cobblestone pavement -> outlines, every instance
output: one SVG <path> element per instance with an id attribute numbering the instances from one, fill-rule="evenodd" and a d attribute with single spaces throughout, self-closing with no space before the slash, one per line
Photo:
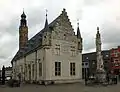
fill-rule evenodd
<path id="1" fill-rule="evenodd" d="M 77 83 L 75 84 L 62 84 L 50 85 L 46 86 L 42 85 L 37 85 L 31 84 L 25 85 L 21 85 L 21 87 L 16 87 L 12 88 L 4 86 L 0 86 L 0 92 L 120 92 L 120 83 L 116 85 L 110 85 L 106 87 L 100 86 L 84 86 L 83 84 Z"/>

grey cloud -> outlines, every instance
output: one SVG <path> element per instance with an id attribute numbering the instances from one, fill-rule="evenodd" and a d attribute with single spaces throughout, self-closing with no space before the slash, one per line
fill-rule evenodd
<path id="1" fill-rule="evenodd" d="M 103 35 L 102 33 L 103 37 L 103 43 L 106 44 L 107 47 L 104 48 L 111 48 L 116 46 L 116 48 L 119 44 L 120 46 L 120 35 L 119 37 L 120 31 L 120 27 L 116 27 L 115 25 L 111 23 L 111 24 L 106 22 L 106 23 L 102 25 L 103 31 Z"/>
<path id="2" fill-rule="evenodd" d="M 32 9 L 34 10 L 28 11 L 28 16 L 27 14 L 28 20 L 28 24 L 29 28 L 33 27 L 38 24 L 40 25 L 43 24 L 43 23 L 45 19 L 45 12 L 44 12 L 40 9 Z M 32 12 L 31 13 L 31 11 L 32 11 Z"/>
<path id="3" fill-rule="evenodd" d="M 107 1 L 105 0 L 84 0 L 84 4 L 87 5 L 95 5 L 100 3 L 104 1 Z"/>
<path id="4" fill-rule="evenodd" d="M 88 38 L 85 38 L 87 39 L 83 38 L 84 39 L 86 40 L 83 40 L 83 47 L 84 51 L 89 51 L 95 48 L 95 39 L 91 38 L 91 40 L 89 36 Z"/>
<path id="5" fill-rule="evenodd" d="M 13 38 L 15 37 L 11 37 L 11 40 L 10 38 L 9 42 L 4 43 L 1 47 L 0 45 L 0 50 L 1 54 L 0 52 L 0 58 L 5 59 L 12 55 L 14 51 L 15 50 L 16 50 L 17 45 L 17 41 Z"/>

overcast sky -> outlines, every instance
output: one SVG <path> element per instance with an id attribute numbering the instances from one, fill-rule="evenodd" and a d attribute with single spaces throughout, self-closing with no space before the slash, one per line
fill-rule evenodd
<path id="1" fill-rule="evenodd" d="M 94 51 L 95 51 L 95 41 L 96 29 L 98 25 L 100 27 L 100 31 L 102 38 L 102 49 L 110 49 L 116 47 L 120 44 L 120 0 L 0 0 L 0 68 L 3 65 L 7 66 L 11 65 L 10 61 L 14 56 L 18 49 L 18 34 L 19 32 L 18 27 L 19 29 L 20 16 L 23 11 L 23 7 L 27 16 L 29 32 L 29 39 L 33 36 L 38 32 L 44 27 L 45 17 L 45 9 L 49 10 L 48 11 L 48 19 L 49 23 L 53 20 L 60 14 L 63 9 L 65 7 L 69 17 L 69 18 L 72 23 L 75 33 L 76 31 L 77 23 L 77 19 L 79 19 L 80 27 L 81 34 L 83 38 L 83 53 Z"/>

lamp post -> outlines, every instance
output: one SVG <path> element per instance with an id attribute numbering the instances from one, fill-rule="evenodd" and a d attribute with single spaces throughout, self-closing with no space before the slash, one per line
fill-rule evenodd
<path id="1" fill-rule="evenodd" d="M 84 64 L 84 73 L 85 85 L 87 85 L 87 81 L 88 77 L 87 74 L 88 62 L 88 58 L 87 56 L 86 61 Z"/>
<path id="2" fill-rule="evenodd" d="M 87 85 L 86 73 L 86 69 L 84 64 L 84 73 L 85 85 Z"/>
<path id="3" fill-rule="evenodd" d="M 93 69 L 95 69 L 95 62 L 93 60 L 92 65 Z M 92 70 L 93 74 L 92 72 L 93 76 L 94 78 L 95 70 Z"/>

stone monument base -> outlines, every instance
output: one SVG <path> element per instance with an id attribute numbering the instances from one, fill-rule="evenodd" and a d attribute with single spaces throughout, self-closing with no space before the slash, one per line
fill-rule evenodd
<path id="1" fill-rule="evenodd" d="M 97 69 L 96 71 L 95 78 L 97 83 L 105 83 L 106 81 L 106 71 L 105 73 L 104 69 Z"/>

